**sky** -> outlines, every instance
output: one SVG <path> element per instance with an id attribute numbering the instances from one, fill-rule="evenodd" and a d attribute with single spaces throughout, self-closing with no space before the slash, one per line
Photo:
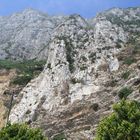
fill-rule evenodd
<path id="1" fill-rule="evenodd" d="M 0 16 L 10 15 L 13 13 L 21 11 L 28 8 L 32 8 L 44 12 L 48 13 L 50 15 L 62 15 L 79 14 L 84 17 L 86 18 L 90 18 L 93 17 L 99 12 L 109 9 L 113 7 L 119 7 L 124 8 L 131 7 L 140 6 L 140 0 L 0 0 Z"/>

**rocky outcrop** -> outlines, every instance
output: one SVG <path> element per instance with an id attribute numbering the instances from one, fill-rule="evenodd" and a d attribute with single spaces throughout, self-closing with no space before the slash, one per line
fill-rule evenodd
<path id="1" fill-rule="evenodd" d="M 12 59 L 17 60 L 30 59 L 35 59 L 42 50 L 43 49 L 48 47 L 48 45 L 50 38 L 52 30 L 60 23 L 63 17 L 51 17 L 46 14 L 37 11 L 32 9 L 27 9 L 23 11 L 24 12 L 14 14 L 10 16 L 4 17 L 0 17 L 0 32 L 1 30 L 0 39 L 0 59 Z M 40 54 L 41 59 L 45 59 L 45 56 L 42 58 Z"/>
<path id="2" fill-rule="evenodd" d="M 43 71 L 39 76 L 31 81 L 21 92 L 22 98 L 19 103 L 14 106 L 11 112 L 10 117 L 11 122 L 27 122 L 33 126 L 38 126 L 42 128 L 48 137 L 52 137 L 55 135 L 63 132 L 67 136 L 69 140 L 92 140 L 95 135 L 96 126 L 101 118 L 111 112 L 111 105 L 119 100 L 118 93 L 121 88 L 127 86 L 133 88 L 133 93 L 128 97 L 134 99 L 134 98 L 139 99 L 139 81 L 140 77 L 139 72 L 140 72 L 139 63 L 139 48 L 138 48 L 140 36 L 139 24 L 140 16 L 140 8 L 121 9 L 115 8 L 97 15 L 94 19 L 88 20 L 83 19 L 80 15 L 73 15 L 63 18 L 59 23 L 59 19 L 53 27 L 47 48 L 41 48 L 43 51 L 35 51 L 33 58 L 37 53 L 39 57 L 47 57 L 47 62 Z M 48 32 L 46 32 L 46 36 L 43 35 L 44 40 L 48 42 Z M 127 79 L 123 74 L 128 71 L 132 71 L 127 76 Z M 45 21 L 40 21 L 42 26 Z M 33 19 L 30 16 L 29 19 Z M 38 48 L 34 50 L 41 49 Z"/>

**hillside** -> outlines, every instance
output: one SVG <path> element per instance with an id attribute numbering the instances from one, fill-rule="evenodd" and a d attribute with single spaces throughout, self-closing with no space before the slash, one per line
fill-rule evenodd
<path id="1" fill-rule="evenodd" d="M 21 60 L 25 60 L 30 59 L 38 61 L 39 60 L 45 60 L 46 64 L 42 72 L 36 76 L 26 85 L 22 89 L 14 98 L 16 102 L 13 107 L 10 114 L 10 122 L 27 122 L 32 126 L 37 126 L 41 127 L 46 135 L 51 138 L 58 134 L 63 134 L 70 140 L 92 140 L 95 135 L 97 125 L 100 119 L 110 113 L 112 104 L 120 100 L 123 96 L 128 96 L 127 98 L 138 100 L 140 99 L 140 16 L 140 7 L 124 9 L 115 8 L 99 13 L 95 18 L 86 20 L 79 15 L 52 17 L 37 11 L 29 9 L 9 17 L 0 17 L 1 32 L 2 31 L 0 39 L 0 59 Z M 126 90 L 130 94 L 126 95 Z"/>

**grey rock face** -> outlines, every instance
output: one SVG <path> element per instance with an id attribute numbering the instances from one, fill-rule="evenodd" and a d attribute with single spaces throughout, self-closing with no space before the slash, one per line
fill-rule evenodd
<path id="1" fill-rule="evenodd" d="M 43 48 L 48 47 L 48 43 L 50 39 L 51 33 L 51 32 L 59 23 L 63 17 L 50 17 L 46 14 L 30 9 L 28 9 L 20 13 L 14 14 L 10 16 L 6 17 L 0 17 L 0 59 L 17 59 L 15 60 L 22 59 L 20 60 L 27 59 L 33 59 L 37 57 L 40 52 Z"/>
<path id="2" fill-rule="evenodd" d="M 124 84 L 126 81 L 126 86 L 132 86 L 133 83 L 128 81 L 135 81 L 133 79 L 137 74 L 137 78 L 140 78 L 138 73 L 140 71 L 136 64 L 127 68 L 127 66 L 122 62 L 123 58 L 120 59 L 119 55 L 126 57 L 125 52 L 129 57 L 128 52 L 134 47 L 126 47 L 134 44 L 132 40 L 138 43 L 140 35 L 139 25 L 140 17 L 140 8 L 121 9 L 115 8 L 97 15 L 94 19 L 86 20 L 78 15 L 73 15 L 65 17 L 59 17 L 61 18 L 54 17 L 50 20 L 47 20 L 51 18 L 38 13 L 38 18 L 31 18 L 35 11 L 25 11 L 22 13 L 28 13 L 26 18 L 29 18 L 29 22 L 32 22 L 32 28 L 35 28 L 37 23 L 39 29 L 38 34 L 35 34 L 38 43 L 45 41 L 48 43 L 48 47 L 42 47 L 36 46 L 30 50 L 34 52 L 32 56 L 30 52 L 28 52 L 29 58 L 47 58 L 47 63 L 42 73 L 37 78 L 32 80 L 23 90 L 21 93 L 23 97 L 18 105 L 17 103 L 13 108 L 10 116 L 11 122 L 23 122 L 21 121 L 33 122 L 30 124 L 39 126 L 43 128 L 47 136 L 51 137 L 60 132 L 64 132 L 70 140 L 76 139 L 77 140 L 86 140 L 84 139 L 92 140 L 95 134 L 96 126 L 100 118 L 111 112 L 111 105 L 115 102 L 119 100 L 117 95 L 115 94 Z M 131 78 L 127 81 L 122 80 L 120 76 L 125 69 L 136 69 Z M 28 35 L 24 28 L 23 33 L 18 35 L 17 43 L 21 39 L 22 41 L 27 43 L 26 36 L 29 35 L 29 40 L 31 43 L 30 32 Z M 139 61 L 139 56 L 136 56 L 136 60 Z M 18 59 L 19 57 L 13 56 Z M 46 20 L 42 20 L 43 17 Z M 28 30 L 32 32 L 34 30 Z"/>
<path id="3" fill-rule="evenodd" d="M 56 17 L 55 16 L 51 17 L 46 14 L 36 11 L 37 10 L 28 9 L 20 13 L 14 14 L 10 16 L 6 17 L 0 17 L 0 59 L 14 59 L 18 60 L 29 59 L 46 59 L 47 54 L 47 50 L 49 46 L 49 43 L 51 39 L 51 36 L 55 36 L 54 35 L 55 30 L 60 26 L 63 26 L 63 24 L 67 24 L 68 25 L 73 24 L 69 22 L 74 22 L 71 20 L 74 16 L 77 21 L 78 26 L 89 28 L 92 28 L 97 33 L 96 36 L 105 38 L 106 39 L 112 38 L 110 33 L 106 33 L 105 28 L 110 28 L 113 34 L 114 32 L 118 33 L 118 30 L 122 30 L 121 28 L 125 29 L 125 31 L 127 31 L 136 32 L 140 30 L 139 24 L 138 24 L 140 19 L 139 14 L 139 8 L 132 8 L 124 10 L 124 9 L 115 8 L 107 11 L 103 13 L 98 14 L 96 18 L 88 20 L 88 22 L 87 22 L 82 18 L 78 15 L 73 15 L 69 17 L 60 16 Z M 118 42 L 118 40 L 124 40 L 123 36 L 120 36 L 120 38 L 114 38 L 113 37 L 114 41 Z M 100 32 L 99 30 L 98 32 L 98 27 L 100 31 L 103 28 L 104 32 L 104 34 L 100 35 L 99 36 Z M 74 31 L 74 27 L 71 27 L 73 31 Z M 98 44 L 99 39 L 98 41 L 96 38 L 97 44 Z M 66 32 L 62 32 L 62 34 L 65 34 Z M 100 25 L 100 21 L 101 23 L 103 25 Z M 44 53 L 44 49 L 46 50 Z M 119 28 L 116 27 L 118 26 Z"/>

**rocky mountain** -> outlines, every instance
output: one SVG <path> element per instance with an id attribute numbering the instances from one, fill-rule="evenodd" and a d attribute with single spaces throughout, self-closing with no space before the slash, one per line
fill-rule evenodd
<path id="1" fill-rule="evenodd" d="M 4 17 L 0 17 L 0 33 L 1 31 L 0 38 L 0 59 L 12 59 L 17 60 L 30 59 L 35 59 L 43 48 L 47 47 L 49 42 L 52 30 L 60 23 L 63 17 L 60 16 L 56 17 L 51 17 L 46 14 L 37 11 L 32 9 L 27 9 L 23 11 L 24 12 L 14 14 L 10 16 Z"/>
<path id="2" fill-rule="evenodd" d="M 99 14 L 95 18 L 86 20 L 79 15 L 73 15 L 62 17 L 52 17 L 33 10 L 25 10 L 24 12 L 8 17 L 1 17 L 0 22 L 2 29 L 2 36 L 0 41 L 1 53 L 1 59 L 6 59 L 6 58 L 19 60 L 28 59 L 46 59 L 46 64 L 44 69 L 39 76 L 29 82 L 23 89 L 14 99 L 17 100 L 18 96 L 20 100 L 13 107 L 10 114 L 10 122 L 27 122 L 32 126 L 38 126 L 42 128 L 44 132 L 50 139 L 59 134 L 65 135 L 68 140 L 92 140 L 95 135 L 97 125 L 100 119 L 110 113 L 112 104 L 120 100 L 126 90 L 130 92 L 129 98 L 139 100 L 140 88 L 140 7 L 135 8 L 130 8 L 126 9 L 114 8 Z M 17 49 L 17 55 L 15 52 Z"/>

